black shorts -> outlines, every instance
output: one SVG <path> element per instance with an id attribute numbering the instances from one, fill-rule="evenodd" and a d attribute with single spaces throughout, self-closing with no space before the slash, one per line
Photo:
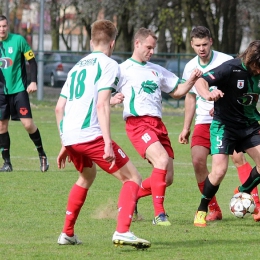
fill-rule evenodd
<path id="1" fill-rule="evenodd" d="M 8 119 L 15 120 L 20 120 L 20 118 L 32 118 L 32 114 L 30 105 L 29 96 L 26 90 L 24 91 L 9 95 L 6 95 L 2 93 L 0 93 L 0 120 Z"/>
<path id="2" fill-rule="evenodd" d="M 211 153 L 212 154 L 233 154 L 234 150 L 237 152 L 243 152 L 248 149 L 256 146 L 260 145 L 260 126 L 258 122 L 256 122 L 252 125 L 243 128 L 237 127 L 233 127 L 216 120 L 213 120 L 210 129 Z"/>

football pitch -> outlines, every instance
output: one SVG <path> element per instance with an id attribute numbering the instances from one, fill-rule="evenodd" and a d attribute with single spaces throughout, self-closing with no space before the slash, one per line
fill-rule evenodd
<path id="1" fill-rule="evenodd" d="M 34 96 L 31 100 L 34 119 L 36 124 L 39 128 L 50 165 L 49 171 L 45 173 L 40 172 L 39 161 L 36 150 L 28 135 L 19 122 L 10 122 L 11 155 L 14 172 L 0 173 L 0 259 L 7 260 L 27 259 L 52 260 L 69 259 L 73 260 L 82 259 L 141 260 L 145 259 L 154 260 L 161 259 L 165 260 L 228 259 L 256 259 L 259 252 L 259 239 L 260 223 L 254 222 L 252 215 L 242 220 L 234 217 L 229 210 L 229 202 L 235 188 L 239 183 L 235 167 L 230 163 L 227 174 L 219 189 L 217 196 L 223 215 L 223 221 L 209 222 L 206 228 L 193 227 L 194 215 L 200 201 L 200 195 L 196 182 L 191 162 L 190 149 L 189 145 L 182 145 L 178 143 L 178 136 L 183 126 L 183 108 L 174 108 L 168 105 L 164 107 L 163 119 L 168 129 L 175 155 L 174 165 L 175 171 L 174 183 L 167 189 L 165 203 L 166 210 L 172 225 L 168 227 L 152 226 L 153 212 L 151 197 L 142 198 L 138 204 L 138 209 L 144 220 L 132 223 L 131 230 L 138 236 L 151 241 L 152 246 L 147 250 L 139 251 L 127 246 L 115 248 L 112 243 L 112 236 L 115 230 L 117 209 L 117 200 L 121 185 L 119 181 L 99 169 L 96 180 L 89 191 L 87 199 L 82 209 L 75 227 L 75 232 L 84 244 L 76 246 L 58 246 L 57 241 L 63 225 L 68 193 L 79 175 L 70 163 L 64 170 L 59 170 L 56 165 L 56 157 L 60 148 L 60 141 L 54 115 L 55 101 L 38 102 Z M 151 174 L 151 166 L 138 155 L 128 140 L 124 128 L 121 106 L 112 109 L 111 123 L 112 127 L 112 137 L 124 150 L 135 164 L 144 179 Z M 208 165 L 210 169 L 212 163 L 209 157 Z"/>

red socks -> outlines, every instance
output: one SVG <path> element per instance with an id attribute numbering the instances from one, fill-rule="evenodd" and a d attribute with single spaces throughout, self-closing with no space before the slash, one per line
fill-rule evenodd
<path id="1" fill-rule="evenodd" d="M 142 181 L 141 185 L 138 191 L 137 198 L 137 200 L 143 197 L 147 196 L 152 195 L 154 208 L 155 216 L 159 215 L 161 213 L 165 213 L 164 206 L 163 206 L 165 194 L 166 186 L 165 178 L 167 171 L 168 170 L 163 170 L 155 168 L 154 168 L 150 177 Z"/>
<path id="2" fill-rule="evenodd" d="M 124 183 L 120 192 L 118 204 L 118 214 L 116 231 L 120 233 L 124 233 L 128 231 L 130 227 L 132 219 L 132 216 L 135 208 L 138 189 L 139 189 L 139 185 L 132 181 L 128 181 Z"/>
<path id="3" fill-rule="evenodd" d="M 221 211 L 216 199 L 216 196 L 212 197 L 212 198 L 208 206 L 209 207 L 209 211 Z M 203 192 L 205 181 L 202 182 L 197 184 L 202 195 L 203 193 Z"/>
<path id="4" fill-rule="evenodd" d="M 71 190 L 68 199 L 65 221 L 64 225 L 63 230 L 62 232 L 67 234 L 69 236 L 73 236 L 74 234 L 74 226 L 77 219 L 79 213 L 85 201 L 87 195 L 88 189 L 81 187 L 76 184 L 75 183 Z"/>
<path id="5" fill-rule="evenodd" d="M 148 196 L 152 194 L 151 191 L 151 177 L 146 178 L 148 179 L 143 180 L 140 187 L 139 188 L 137 196 L 137 200 L 142 197 Z"/>
<path id="6" fill-rule="evenodd" d="M 252 169 L 251 165 L 247 162 L 245 164 L 239 167 L 237 167 L 238 176 L 241 183 L 243 184 L 248 178 Z M 258 208 L 260 205 L 258 193 L 258 188 L 256 187 L 252 190 L 251 194 Z"/>
<path id="7" fill-rule="evenodd" d="M 151 184 L 152 196 L 154 208 L 155 217 L 161 213 L 165 213 L 164 206 L 164 200 L 165 196 L 166 184 L 165 178 L 166 176 L 167 170 L 163 170 L 155 168 L 154 168 L 151 175 Z"/>

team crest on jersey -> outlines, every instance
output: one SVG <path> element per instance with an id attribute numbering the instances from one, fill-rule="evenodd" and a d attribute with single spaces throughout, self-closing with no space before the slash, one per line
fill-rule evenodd
<path id="1" fill-rule="evenodd" d="M 154 71 L 151 72 L 156 76 L 158 76 L 158 73 Z"/>
<path id="2" fill-rule="evenodd" d="M 12 54 L 13 52 L 13 47 L 8 47 L 8 53 Z"/>
<path id="3" fill-rule="evenodd" d="M 237 87 L 238 89 L 242 89 L 244 86 L 244 80 L 238 80 L 237 83 Z"/>
<path id="4" fill-rule="evenodd" d="M 258 86 L 260 89 L 260 81 L 259 79 Z"/>

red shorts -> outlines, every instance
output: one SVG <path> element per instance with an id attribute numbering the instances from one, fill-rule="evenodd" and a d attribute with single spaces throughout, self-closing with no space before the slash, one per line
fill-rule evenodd
<path id="1" fill-rule="evenodd" d="M 196 125 L 195 125 L 192 137 L 191 143 L 191 147 L 196 146 L 194 145 L 203 146 L 207 148 L 210 149 L 211 144 L 210 141 L 210 125 L 212 124 L 198 124 Z"/>
<path id="2" fill-rule="evenodd" d="M 146 149 L 154 142 L 159 141 L 168 153 L 169 157 L 174 158 L 174 154 L 169 137 L 168 136 L 168 132 L 164 124 L 160 118 L 148 116 L 141 116 L 139 117 L 128 117 L 126 121 L 126 131 L 129 138 L 135 148 L 140 155 L 145 158 Z"/>
<path id="3" fill-rule="evenodd" d="M 65 147 L 69 155 L 77 170 L 82 173 L 84 167 L 92 167 L 94 162 L 103 170 L 109 173 L 114 173 L 125 165 L 129 160 L 129 158 L 117 144 L 113 141 L 112 146 L 113 144 L 113 148 L 115 155 L 115 164 L 110 170 L 109 168 L 111 164 L 107 162 L 107 161 L 103 159 L 105 142 L 102 137 L 100 137 L 91 142 L 76 144 Z"/>

